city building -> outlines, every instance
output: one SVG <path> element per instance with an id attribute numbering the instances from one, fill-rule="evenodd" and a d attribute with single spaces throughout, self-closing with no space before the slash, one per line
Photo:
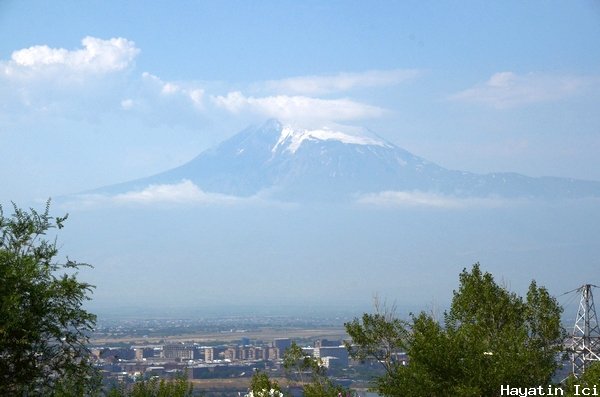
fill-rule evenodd
<path id="1" fill-rule="evenodd" d="M 193 346 L 183 344 L 179 343 L 177 344 L 172 344 L 164 345 L 163 348 L 162 357 L 168 359 L 174 359 L 189 360 L 193 359 L 194 355 L 194 350 Z"/>
<path id="2" fill-rule="evenodd" d="M 333 357 L 339 360 L 336 364 L 336 366 L 347 366 L 349 362 L 349 357 L 348 350 L 343 346 L 326 346 L 324 347 L 315 347 L 313 351 L 313 356 L 316 358 L 322 358 L 322 362 L 325 357 Z"/>
<path id="3" fill-rule="evenodd" d="M 276 338 L 273 342 L 273 347 L 277 349 L 276 357 L 278 357 L 274 359 L 278 359 L 283 358 L 283 356 L 286 350 L 291 347 L 292 342 L 290 338 Z M 268 359 L 272 359 L 270 354 Z"/>

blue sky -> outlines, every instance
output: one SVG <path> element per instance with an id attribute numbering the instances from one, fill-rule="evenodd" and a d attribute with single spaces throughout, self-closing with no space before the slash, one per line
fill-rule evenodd
<path id="1" fill-rule="evenodd" d="M 74 192 L 150 174 L 180 164 L 249 124 L 273 117 L 312 123 L 331 121 L 364 126 L 416 154 L 447 167 L 479 172 L 514 171 L 534 176 L 553 175 L 600 180 L 597 154 L 600 150 L 600 53 L 596 44 L 600 33 L 600 6 L 595 1 L 559 2 L 365 2 L 227 1 L 223 2 L 19 1 L 4 0 L 0 5 L 0 119 L 3 166 L 0 172 L 6 194 L 14 200 L 28 200 Z"/>
<path id="2" fill-rule="evenodd" d="M 511 171 L 533 176 L 547 175 L 600 180 L 600 4 L 596 1 L 177 1 L 68 1 L 0 0 L 0 173 L 2 204 L 12 200 L 23 206 L 54 197 L 147 176 L 182 164 L 245 127 L 272 117 L 308 126 L 332 123 L 362 126 L 419 156 L 449 168 L 476 172 Z M 190 216 L 184 207 L 169 211 L 99 209 L 75 213 L 63 241 L 68 254 L 97 265 L 89 280 L 98 286 L 97 299 L 104 302 L 157 301 L 127 280 L 153 285 L 165 282 L 169 288 L 192 287 L 207 274 L 215 279 L 233 274 L 260 284 L 265 279 L 249 264 L 272 274 L 284 265 L 283 284 L 271 288 L 284 295 L 295 271 L 307 265 L 299 280 L 326 290 L 338 279 L 343 293 L 368 306 L 372 292 L 404 291 L 414 299 L 448 299 L 456 275 L 466 266 L 478 260 L 520 287 L 542 274 L 558 294 L 571 271 L 563 264 L 575 260 L 582 272 L 598 273 L 597 206 L 574 208 L 547 207 L 442 214 L 434 212 L 339 213 L 332 224 L 322 228 L 302 220 L 319 215 L 283 211 L 271 216 L 268 208 L 247 212 L 232 208 L 202 209 Z M 223 266 L 224 272 L 195 266 L 195 260 Z M 358 263 L 369 264 L 372 274 L 344 268 Z M 224 297 L 215 284 L 207 289 L 215 302 Z M 311 276 L 323 273 L 321 284 Z M 182 270 L 172 280 L 172 268 Z M 179 240 L 163 239 L 165 233 Z M 248 227 L 238 229 L 239 220 Z"/>

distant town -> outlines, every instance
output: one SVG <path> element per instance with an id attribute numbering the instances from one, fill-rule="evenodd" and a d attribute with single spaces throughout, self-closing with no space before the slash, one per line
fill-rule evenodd
<path id="1" fill-rule="evenodd" d="M 125 320 L 100 321 L 91 339 L 93 344 L 90 349 L 95 361 L 103 376 L 103 382 L 109 387 L 132 383 L 137 380 L 150 378 L 173 379 L 184 374 L 193 385 L 195 393 L 206 396 L 221 396 L 243 394 L 247 393 L 251 376 L 258 370 L 266 372 L 292 393 L 301 387 L 286 379 L 283 364 L 283 355 L 293 342 L 302 347 L 304 353 L 320 359 L 330 378 L 339 384 L 365 394 L 370 377 L 382 370 L 378 363 L 369 361 L 361 363 L 350 359 L 343 341 L 348 338 L 343 326 L 344 318 L 322 318 L 308 319 L 280 316 L 275 317 L 240 317 L 193 320 L 185 319 Z"/>

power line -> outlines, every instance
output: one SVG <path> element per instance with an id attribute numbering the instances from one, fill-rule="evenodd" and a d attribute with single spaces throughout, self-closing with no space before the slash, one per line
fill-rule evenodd
<path id="1" fill-rule="evenodd" d="M 572 372 L 578 378 L 594 361 L 600 361 L 600 325 L 598 322 L 592 291 L 596 285 L 589 284 L 585 284 L 569 292 L 570 293 L 577 291 L 581 293 L 581 298 L 575 322 L 571 336 L 571 344 L 569 350 L 571 356 Z"/>

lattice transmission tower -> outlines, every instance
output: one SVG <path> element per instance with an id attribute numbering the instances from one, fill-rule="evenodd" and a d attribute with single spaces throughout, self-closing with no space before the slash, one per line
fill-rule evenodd
<path id="1" fill-rule="evenodd" d="M 575 291 L 582 293 L 573 331 L 570 350 L 572 367 L 572 373 L 578 378 L 594 361 L 600 361 L 600 327 L 597 316 L 593 297 L 592 288 L 597 286 L 590 284 L 584 284 Z"/>

